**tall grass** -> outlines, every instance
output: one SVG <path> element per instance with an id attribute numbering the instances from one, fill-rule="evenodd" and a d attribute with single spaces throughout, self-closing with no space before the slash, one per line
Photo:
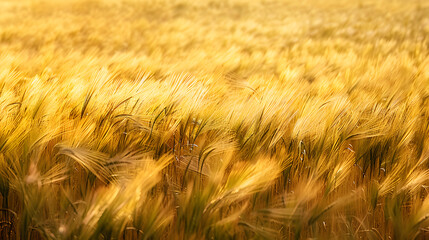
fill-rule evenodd
<path id="1" fill-rule="evenodd" d="M 386 0 L 339 1 L 239 0 L 201 1 L 175 0 L 144 1 L 130 0 L 5 1 L 0 2 L 0 239 L 373 239 L 425 239 L 429 230 L 428 166 L 429 150 L 429 4 L 424 1 Z"/>

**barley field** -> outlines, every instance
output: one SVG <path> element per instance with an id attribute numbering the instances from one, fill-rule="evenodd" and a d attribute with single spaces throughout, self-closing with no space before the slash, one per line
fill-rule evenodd
<path id="1" fill-rule="evenodd" d="M 429 239 L 429 0 L 167 0 L 0 0 L 0 218 L 0 239 L 71 239 L 75 240 L 124 239 L 404 239 Z"/>

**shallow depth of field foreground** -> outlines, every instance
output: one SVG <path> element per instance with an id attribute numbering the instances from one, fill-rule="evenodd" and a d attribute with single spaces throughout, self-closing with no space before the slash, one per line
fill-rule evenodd
<path id="1" fill-rule="evenodd" d="M 0 0 L 0 239 L 76 239 L 196 239 L 429 239 L 429 0 L 200 0 L 91 0 Z"/>

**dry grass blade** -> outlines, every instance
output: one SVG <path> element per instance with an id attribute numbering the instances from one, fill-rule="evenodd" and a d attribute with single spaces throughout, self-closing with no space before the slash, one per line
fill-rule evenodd
<path id="1" fill-rule="evenodd" d="M 83 148 L 70 148 L 63 146 L 59 146 L 59 150 L 56 156 L 63 155 L 71 158 L 84 168 L 96 176 L 100 180 L 105 183 L 108 183 L 109 179 L 111 176 L 111 172 L 106 168 L 106 164 L 109 159 L 108 155 L 99 152 L 93 151 L 88 150 Z"/>

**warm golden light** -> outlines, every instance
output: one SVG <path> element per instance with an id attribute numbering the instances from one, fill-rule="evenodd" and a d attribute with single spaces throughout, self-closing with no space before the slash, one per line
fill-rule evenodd
<path id="1" fill-rule="evenodd" d="M 311 239 L 423 239 L 429 236 L 429 198 L 427 194 L 429 171 L 429 0 L 200 0 L 66 0 L 0 0 L 0 229 L 0 239 Z"/>

